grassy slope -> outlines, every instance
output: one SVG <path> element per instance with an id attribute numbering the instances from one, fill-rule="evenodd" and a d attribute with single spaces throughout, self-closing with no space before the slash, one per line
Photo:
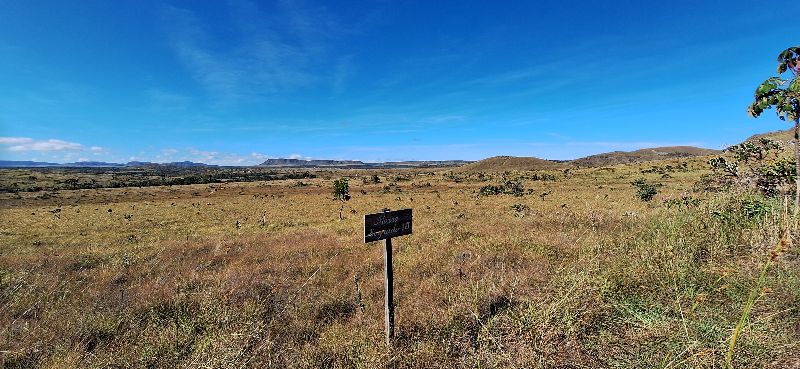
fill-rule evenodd
<path id="1" fill-rule="evenodd" d="M 490 172 L 517 171 L 542 170 L 547 169 L 557 169 L 567 167 L 563 164 L 553 162 L 546 160 L 533 157 L 496 156 L 473 163 L 465 165 L 457 169 L 458 172 L 467 172 L 471 173 Z"/>
<path id="2" fill-rule="evenodd" d="M 669 170 L 670 179 L 656 173 L 640 173 L 654 163 L 572 171 L 554 181 L 524 181 L 533 195 L 476 197 L 479 186 L 502 182 L 501 175 L 401 173 L 411 179 L 385 189 L 386 182 L 368 186 L 351 180 L 352 200 L 344 204 L 329 199 L 330 179 L 361 172 L 340 172 L 299 187 L 292 181 L 97 190 L 61 191 L 44 197 L 34 193 L 0 195 L 0 346 L 5 367 L 207 366 L 212 367 L 524 367 L 719 367 L 744 303 L 779 235 L 780 204 L 772 203 L 764 216 L 746 217 L 740 209 L 743 195 L 691 193 L 692 184 L 705 169 L 702 160 L 688 160 L 689 171 Z M 736 350 L 736 367 L 785 367 L 797 362 L 800 337 L 800 269 L 797 246 L 778 256 L 767 278 L 768 293 L 761 295 Z M 395 240 L 395 266 L 398 336 L 395 350 L 388 355 L 383 346 L 382 258 L 379 245 L 361 243 L 362 215 L 383 208 L 414 207 L 414 235 Z M 629 181 L 642 176 L 665 185 L 651 205 L 637 200 Z M 511 210 L 514 204 L 527 205 L 527 210 Z"/>
<path id="3" fill-rule="evenodd" d="M 673 147 L 662 147 L 642 149 L 629 152 L 618 151 L 594 155 L 573 160 L 571 163 L 582 167 L 594 167 L 614 165 L 679 158 L 685 158 L 718 154 L 721 152 L 716 150 L 687 146 L 675 146 Z"/>
<path id="4" fill-rule="evenodd" d="M 783 142 L 789 142 L 793 141 L 794 129 L 790 127 L 790 129 L 778 131 L 769 132 L 761 134 L 754 135 L 748 138 L 746 141 L 756 141 L 761 138 L 764 138 L 776 141 Z"/>

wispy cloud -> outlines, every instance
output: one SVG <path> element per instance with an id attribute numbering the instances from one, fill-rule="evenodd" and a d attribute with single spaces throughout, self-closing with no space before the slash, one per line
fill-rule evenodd
<path id="1" fill-rule="evenodd" d="M 40 151 L 77 151 L 85 149 L 81 144 L 57 139 L 38 140 L 25 137 L 0 137 L 0 146 L 3 150 L 15 152 Z"/>
<path id="2" fill-rule="evenodd" d="M 347 62 L 339 60 L 339 64 L 326 62 L 328 45 L 339 28 L 332 16 L 323 8 L 294 2 L 282 1 L 268 14 L 260 9 L 256 2 L 242 1 L 229 4 L 229 15 L 236 34 L 225 40 L 215 39 L 212 35 L 216 33 L 196 14 L 189 10 L 170 6 L 164 10 L 165 20 L 168 24 L 173 50 L 188 71 L 213 97 L 233 101 L 293 90 L 326 79 L 338 88 L 342 86 L 349 72 Z M 320 66 L 341 69 L 333 79 L 315 71 Z"/>
<path id="3" fill-rule="evenodd" d="M 179 148 L 165 148 L 152 155 L 145 152 L 140 152 L 136 157 L 129 160 L 150 161 L 161 163 L 187 161 L 216 165 L 231 166 L 258 165 L 268 159 L 277 157 L 257 152 L 252 152 L 248 154 L 243 154 L 214 150 L 206 150 L 195 148 L 177 149 Z M 305 157 L 294 153 L 299 157 Z"/>
<path id="4" fill-rule="evenodd" d="M 86 146 L 79 143 L 58 139 L 37 139 L 26 137 L 0 137 L 0 152 L 5 153 L 3 156 L 17 160 L 43 160 L 61 162 L 88 161 L 91 156 L 95 160 L 104 158 L 111 154 L 109 150 L 103 147 L 97 146 Z"/>

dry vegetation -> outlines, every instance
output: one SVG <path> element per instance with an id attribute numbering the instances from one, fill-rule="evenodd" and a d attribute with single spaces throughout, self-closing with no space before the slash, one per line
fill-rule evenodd
<path id="1" fill-rule="evenodd" d="M 561 367 L 673 367 L 724 367 L 730 338 L 752 293 L 756 298 L 733 351 L 733 366 L 783 368 L 800 365 L 800 254 L 781 200 L 741 191 L 694 192 L 699 175 L 709 173 L 704 158 L 600 168 L 496 173 L 401 171 L 316 172 L 317 178 L 157 187 L 68 190 L 0 194 L 0 349 L 3 367 L 422 367 Z M 395 288 L 398 340 L 389 353 L 383 343 L 382 256 L 379 244 L 362 244 L 362 215 L 384 208 L 414 208 L 414 235 L 395 239 Z M 524 193 L 479 196 L 481 187 L 520 178 Z M 652 202 L 640 201 L 630 183 L 640 177 L 663 185 Z M 350 202 L 332 201 L 331 182 L 339 177 L 350 177 Z M 3 177 L 39 175 L 7 170 Z M 369 180 L 377 172 L 382 183 Z"/>

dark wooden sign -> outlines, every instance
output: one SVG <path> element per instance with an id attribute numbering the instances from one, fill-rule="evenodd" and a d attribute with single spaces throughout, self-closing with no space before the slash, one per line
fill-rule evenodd
<path id="1" fill-rule="evenodd" d="M 392 238 L 400 236 L 407 235 L 412 233 L 412 209 L 405 209 L 394 211 L 386 209 L 380 213 L 364 215 L 364 237 L 365 243 L 381 240 L 384 240 L 385 304 L 385 317 L 386 341 L 387 347 L 391 350 L 394 332 L 393 278 L 392 255 Z"/>
<path id="2" fill-rule="evenodd" d="M 366 243 L 411 234 L 412 232 L 412 209 L 401 209 L 403 210 L 391 211 L 365 215 L 364 222 L 364 242 Z"/>

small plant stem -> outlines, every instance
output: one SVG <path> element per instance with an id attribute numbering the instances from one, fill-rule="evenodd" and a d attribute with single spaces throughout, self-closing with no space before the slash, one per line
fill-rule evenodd
<path id="1" fill-rule="evenodd" d="M 754 305 L 761 292 L 766 279 L 766 273 L 773 260 L 769 257 L 762 268 L 757 284 L 751 290 L 741 316 L 731 337 L 728 350 L 725 359 L 727 368 L 733 368 L 732 362 L 736 344 L 741 333 L 748 319 Z M 780 240 L 778 246 L 780 248 Z"/>

